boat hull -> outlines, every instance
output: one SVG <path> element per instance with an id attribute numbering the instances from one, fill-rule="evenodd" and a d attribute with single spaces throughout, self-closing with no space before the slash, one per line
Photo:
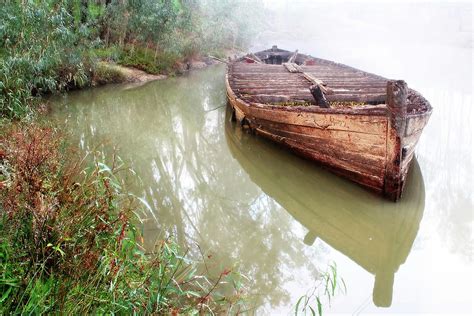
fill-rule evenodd
<path id="1" fill-rule="evenodd" d="M 227 97 L 236 119 L 249 130 L 283 145 L 299 155 L 317 162 L 331 171 L 363 186 L 394 201 L 401 197 L 406 177 L 414 152 L 414 148 L 429 117 L 430 111 L 420 115 L 405 116 L 402 131 L 387 110 L 374 107 L 369 111 L 358 111 L 352 110 L 331 111 L 324 109 L 274 106 L 247 102 L 238 97 L 232 89 L 227 75 L 226 80 Z"/>

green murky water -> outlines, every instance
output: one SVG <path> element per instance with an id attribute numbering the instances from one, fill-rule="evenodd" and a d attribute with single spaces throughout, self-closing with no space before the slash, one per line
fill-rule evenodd
<path id="1" fill-rule="evenodd" d="M 224 66 L 214 66 L 185 77 L 153 82 L 141 86 L 119 85 L 74 92 L 54 100 L 52 117 L 66 123 L 82 151 L 101 150 L 110 157 L 115 147 L 119 156 L 135 170 L 143 183 L 133 188 L 136 194 L 147 199 L 153 210 L 143 227 L 147 244 L 149 248 L 164 229 L 171 230 L 182 244 L 192 247 L 197 243 L 212 256 L 212 265 L 218 270 L 237 261 L 243 273 L 249 277 L 258 311 L 286 313 L 299 297 L 312 288 L 319 278 L 318 269 L 324 269 L 328 263 L 335 262 L 347 286 L 347 295 L 338 294 L 331 304 L 332 310 L 346 312 L 362 306 L 371 311 L 430 311 L 436 299 L 447 305 L 457 304 L 462 312 L 468 306 L 472 288 L 455 288 L 456 284 L 469 273 L 472 256 L 469 234 L 472 223 L 468 217 L 472 194 L 464 185 L 461 170 L 456 170 L 455 179 L 439 169 L 439 163 L 448 164 L 441 148 L 433 154 L 433 142 L 428 137 L 435 135 L 440 120 L 444 98 L 433 99 L 436 112 L 420 145 L 418 156 L 411 169 L 405 195 L 399 204 L 388 202 L 262 139 L 245 133 L 229 119 L 224 87 Z"/>

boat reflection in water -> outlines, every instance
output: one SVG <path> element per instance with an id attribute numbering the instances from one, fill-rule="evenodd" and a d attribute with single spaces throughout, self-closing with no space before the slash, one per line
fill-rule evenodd
<path id="1" fill-rule="evenodd" d="M 363 189 L 320 168 L 311 163 L 287 152 L 275 145 L 243 131 L 237 123 L 231 122 L 228 109 L 225 129 L 227 143 L 233 156 L 258 186 L 283 207 L 299 222 L 309 230 L 303 241 L 310 246 L 319 238 L 348 257 L 366 270 L 374 275 L 373 301 L 376 306 L 385 307 L 391 306 L 395 273 L 406 260 L 416 237 L 423 214 L 425 199 L 424 183 L 418 163 L 414 158 L 403 196 L 399 203 L 388 202 Z M 271 168 L 267 167 L 271 160 Z"/>

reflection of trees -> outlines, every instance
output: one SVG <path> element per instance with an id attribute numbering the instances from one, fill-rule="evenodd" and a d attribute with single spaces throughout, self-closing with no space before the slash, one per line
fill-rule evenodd
<path id="1" fill-rule="evenodd" d="M 273 305 L 284 303 L 288 295 L 279 285 L 288 280 L 295 269 L 304 269 L 309 276 L 317 276 L 316 262 L 306 257 L 302 241 L 295 236 L 292 218 L 273 200 L 260 191 L 229 153 L 224 134 L 225 108 L 208 111 L 226 103 L 223 84 L 224 71 L 220 66 L 201 72 L 193 73 L 187 78 L 181 78 L 152 83 L 126 91 L 113 86 L 72 94 L 60 102 L 68 105 L 63 108 L 56 107 L 59 118 L 71 113 L 69 124 L 78 136 L 84 149 L 90 150 L 105 140 L 110 144 L 118 144 L 120 156 L 130 163 L 143 182 L 134 189 L 138 195 L 144 195 L 153 207 L 158 222 L 148 221 L 144 228 L 147 241 L 152 242 L 163 229 L 171 229 L 181 244 L 189 246 L 197 242 L 204 251 L 208 250 L 220 269 L 238 261 L 243 273 L 252 280 L 252 292 L 261 294 L 260 303 L 266 299 Z M 111 156 L 112 146 L 104 146 L 104 154 Z"/>

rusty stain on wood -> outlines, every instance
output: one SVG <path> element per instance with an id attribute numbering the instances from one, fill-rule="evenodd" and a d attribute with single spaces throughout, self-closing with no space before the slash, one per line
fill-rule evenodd
<path id="1" fill-rule="evenodd" d="M 285 51 L 275 46 L 271 49 L 251 54 L 229 64 L 226 79 L 227 95 L 236 119 L 248 128 L 256 133 L 286 146 L 295 152 L 317 162 L 332 171 L 378 193 L 394 201 L 398 200 L 402 194 L 406 176 L 414 153 L 415 146 L 430 116 L 432 109 L 428 101 L 401 81 L 394 81 L 344 65 L 295 52 Z M 331 102 L 336 102 L 338 107 L 331 107 Z"/>

